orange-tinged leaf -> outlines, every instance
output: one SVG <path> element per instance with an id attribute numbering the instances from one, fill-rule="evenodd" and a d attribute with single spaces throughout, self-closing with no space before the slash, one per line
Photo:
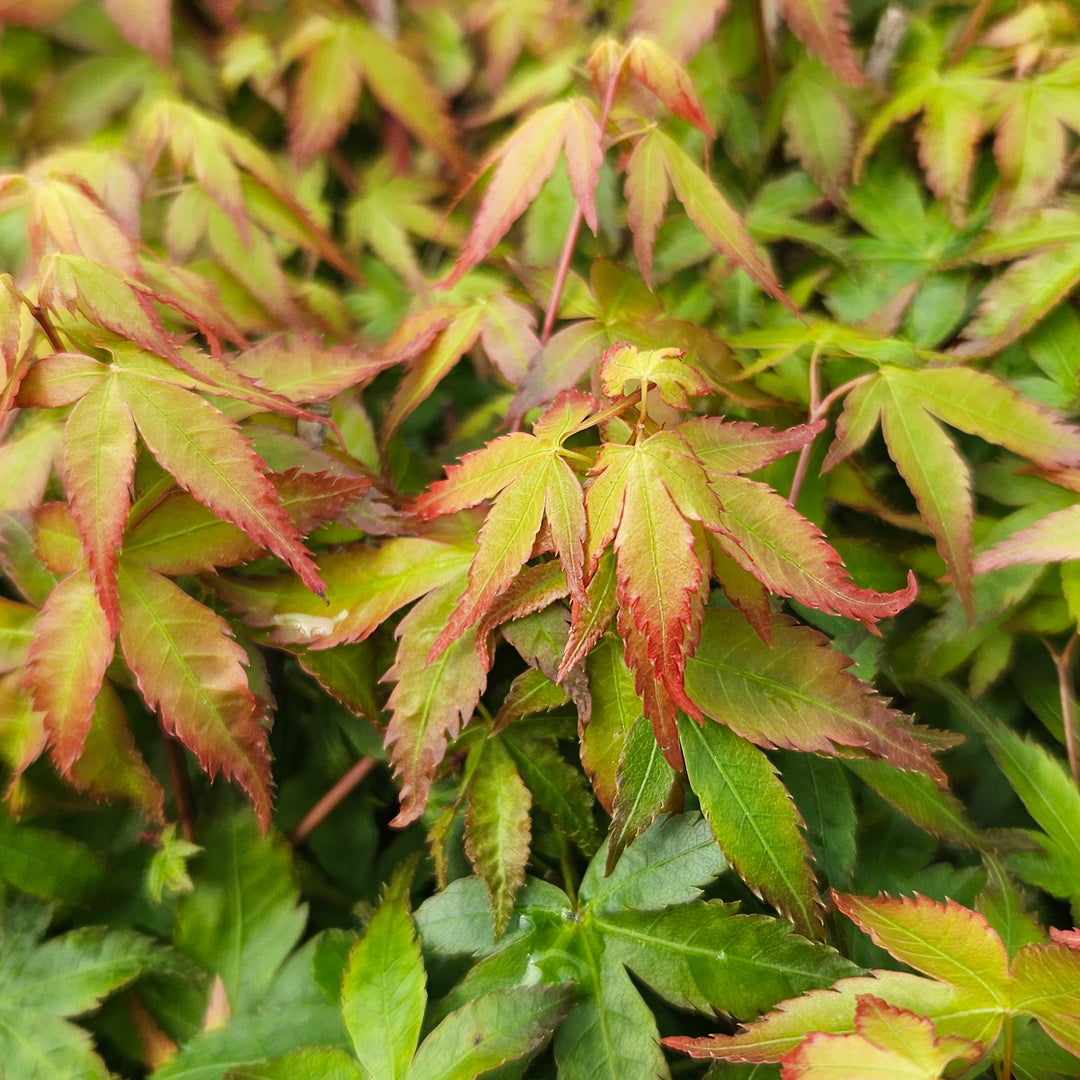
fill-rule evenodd
<path id="1" fill-rule="evenodd" d="M 20 386 L 17 402 L 20 407 L 52 408 L 73 404 L 93 389 L 108 373 L 108 366 L 91 357 L 77 353 L 58 352 L 39 359 L 32 365 Z"/>
<path id="2" fill-rule="evenodd" d="M 588 521 L 588 571 L 592 574 L 604 548 L 613 538 L 617 564 L 617 594 L 621 614 L 620 625 L 638 692 L 645 698 L 646 711 L 664 739 L 672 767 L 678 759 L 677 740 L 672 741 L 676 705 L 699 720 L 701 712 L 682 687 L 687 655 L 693 651 L 702 613 L 701 587 L 705 576 L 690 520 L 709 522 L 720 510 L 700 464 L 677 434 L 662 431 L 635 445 L 604 444 L 594 470 L 596 477 L 585 498 Z"/>
<path id="3" fill-rule="evenodd" d="M 872 995 L 858 997 L 855 1013 L 856 1033 L 840 1035 L 814 1033 L 794 1051 L 782 1057 L 784 1080 L 845 1080 L 855 1074 L 862 1080 L 937 1080 L 948 1063 L 957 1058 L 974 1061 L 981 1055 L 981 1045 L 955 1036 L 938 1036 L 931 1020 L 907 1010 L 899 1009 Z"/>
<path id="4" fill-rule="evenodd" d="M 147 51 L 160 65 L 167 65 L 170 61 L 172 20 L 171 0 L 103 0 L 104 11 L 118 27 L 126 39 L 137 48 Z"/>
<path id="5" fill-rule="evenodd" d="M 638 391 L 646 383 L 656 387 L 665 403 L 677 408 L 690 408 L 690 396 L 700 396 L 711 392 L 712 387 L 694 364 L 686 359 L 684 350 L 675 348 L 642 351 L 631 345 L 619 344 L 607 350 L 601 360 L 600 371 L 601 383 L 606 394 L 613 398 Z"/>
<path id="6" fill-rule="evenodd" d="M 855 61 L 850 42 L 846 0 L 777 0 L 777 6 L 792 30 L 808 49 L 822 59 L 841 79 L 855 86 L 862 85 L 863 77 Z"/>
<path id="7" fill-rule="evenodd" d="M 809 445 L 825 426 L 824 421 L 777 430 L 744 422 L 729 422 L 720 417 L 696 417 L 679 425 L 678 430 L 709 473 L 725 473 L 738 474 L 756 471 L 786 455 Z"/>
<path id="8" fill-rule="evenodd" d="M 4 443 L 0 448 L 0 510 L 30 510 L 41 505 L 54 465 L 59 460 L 62 441 L 62 421 L 55 413 L 41 412 L 24 413 L 25 422 L 8 434 Z"/>
<path id="9" fill-rule="evenodd" d="M 260 722 L 262 708 L 249 687 L 245 671 L 248 656 L 233 639 L 229 624 L 164 577 L 138 566 L 121 563 L 119 581 L 124 616 L 119 636 L 124 656 L 140 692 L 151 708 L 158 710 L 164 727 L 194 753 L 210 777 L 221 771 L 240 785 L 249 797 L 265 829 L 270 823 L 272 782 L 266 733 Z"/>
<path id="10" fill-rule="evenodd" d="M 477 343 L 482 327 L 484 310 L 482 304 L 473 304 L 458 311 L 447 325 L 438 331 L 431 345 L 420 355 L 412 354 L 415 358 L 397 390 L 385 415 L 380 435 L 381 445 L 387 446 L 408 415 L 429 396 L 434 388 L 463 356 Z M 388 348 L 387 353 L 393 355 Z"/>
<path id="11" fill-rule="evenodd" d="M 109 800 L 124 799 L 140 810 L 150 820 L 164 824 L 163 789 L 139 752 L 130 731 L 122 702 L 107 680 L 102 686 L 95 703 L 94 711 L 81 753 L 66 772 L 67 777 L 77 789 L 95 798 Z"/>
<path id="12" fill-rule="evenodd" d="M 686 670 L 686 691 L 707 715 L 764 748 L 782 747 L 829 755 L 850 747 L 887 760 L 895 767 L 929 775 L 942 787 L 947 778 L 928 747 L 918 740 L 905 716 L 888 707 L 869 687 L 847 671 L 850 659 L 832 648 L 824 635 L 777 615 L 771 619 L 770 647 L 737 611 L 707 610 L 698 647 Z"/>
<path id="13" fill-rule="evenodd" d="M 486 683 L 486 672 L 478 656 L 474 638 L 475 630 L 468 630 L 450 645 L 434 662 L 427 661 L 433 640 L 453 612 L 460 590 L 460 579 L 453 579 L 424 597 L 402 620 L 396 632 L 399 639 L 396 659 L 384 679 L 397 682 L 386 704 L 392 715 L 385 736 L 396 775 L 401 781 L 400 812 L 391 824 L 401 827 L 417 819 L 426 806 L 434 773 L 445 754 L 447 741 L 457 737 L 463 723 L 470 719 Z"/>
<path id="14" fill-rule="evenodd" d="M 794 70 L 785 82 L 783 125 L 787 140 L 787 148 L 803 165 L 816 182 L 835 204 L 842 205 L 846 202 L 845 190 L 853 157 L 856 121 L 851 109 L 833 74 L 815 60 L 807 59 Z"/>
<path id="15" fill-rule="evenodd" d="M 652 274 L 653 252 L 657 234 L 671 193 L 661 145 L 653 130 L 637 141 L 627 161 L 625 171 L 624 194 L 627 201 L 627 222 L 632 234 L 634 251 L 643 280 L 651 288 L 653 283 Z"/>
<path id="16" fill-rule="evenodd" d="M 994 145 L 994 154 L 1003 184 L 998 200 L 998 210 L 1002 217 L 1014 217 L 1024 211 L 1039 207 L 1056 188 L 1065 170 L 1066 133 L 1051 100 L 1044 93 L 1039 84 L 1033 81 L 1022 81 L 1012 86 L 1012 100 L 1006 108 L 998 125 Z"/>
<path id="17" fill-rule="evenodd" d="M 1010 1005 L 1009 958 L 1003 941 L 984 916 L 950 900 L 940 903 L 923 896 L 893 898 L 883 895 L 873 898 L 841 894 L 833 891 L 833 900 L 838 909 L 850 918 L 893 956 L 927 975 L 971 992 L 1003 1009 Z"/>
<path id="18" fill-rule="evenodd" d="M 553 171 L 561 151 L 565 148 L 572 186 L 580 209 L 586 219 L 595 222 L 595 194 L 602 154 L 599 126 L 588 105 L 579 98 L 546 105 L 535 112 L 498 147 L 484 164 L 485 168 L 497 160 L 495 170 L 453 271 L 440 285 L 448 289 L 471 268 L 484 259 L 540 192 L 541 187 Z"/>
<path id="19" fill-rule="evenodd" d="M 447 114 L 445 102 L 418 66 L 392 42 L 357 20 L 351 20 L 348 27 L 351 45 L 360 59 L 366 84 L 378 102 L 420 141 L 433 150 L 457 173 L 464 171 L 466 161 L 457 142 L 457 133 L 453 122 Z"/>
<path id="20" fill-rule="evenodd" d="M 116 579 L 118 554 L 130 504 L 130 485 L 134 474 L 136 450 L 136 432 L 130 409 L 119 391 L 115 379 L 109 378 L 101 381 L 76 404 L 69 415 L 64 432 L 63 476 L 73 516 L 79 531 L 96 594 L 114 634 L 119 621 Z"/>
<path id="21" fill-rule="evenodd" d="M 289 564 L 313 592 L 323 592 L 323 583 L 298 531 L 289 519 L 248 440 L 228 418 L 198 396 L 164 382 L 130 371 L 121 371 L 121 388 L 142 438 L 159 462 L 196 498 Z"/>
<path id="22" fill-rule="evenodd" d="M 663 1043 L 698 1058 L 753 1062 L 774 1062 L 796 1049 L 810 1032 L 849 1033 L 855 1032 L 855 1011 L 860 998 L 869 994 L 888 1001 L 891 1005 L 931 1019 L 939 1032 L 989 1044 L 994 1040 L 1001 1026 L 1001 1013 L 983 999 L 947 983 L 931 981 L 909 973 L 880 969 L 869 976 L 839 980 L 831 989 L 813 991 L 800 997 L 784 1001 L 759 1021 L 747 1025 L 736 1035 L 715 1035 L 702 1038 L 668 1038 Z"/>
<path id="23" fill-rule="evenodd" d="M 662 154 L 666 171 L 676 195 L 691 220 L 714 248 L 748 273 L 762 288 L 797 316 L 798 309 L 783 290 L 770 269 L 755 247 L 744 221 L 725 199 L 706 174 L 673 139 L 658 130 L 652 135 L 658 141 L 658 151 Z"/>
<path id="24" fill-rule="evenodd" d="M 54 587 L 41 611 L 27 669 L 27 682 L 35 707 L 42 712 L 54 759 L 60 771 L 65 774 L 81 753 L 90 728 L 96 699 L 114 651 L 113 631 L 95 595 L 94 585 L 86 571 L 76 571 Z"/>
<path id="25" fill-rule="evenodd" d="M 39 291 L 41 305 L 55 312 L 65 310 L 79 314 L 97 324 L 165 358 L 174 359 L 178 356 L 175 340 L 165 330 L 154 303 L 158 297 L 144 285 L 107 267 L 94 262 L 82 255 L 55 254 L 46 257 L 42 264 Z"/>
<path id="26" fill-rule="evenodd" d="M 861 622 L 873 631 L 878 620 L 893 616 L 911 604 L 918 589 L 912 574 L 905 588 L 889 594 L 860 588 L 853 582 L 838 553 L 828 544 L 820 530 L 768 485 L 743 477 L 719 474 L 710 476 L 710 484 L 722 507 L 711 523 L 722 532 L 716 537 L 720 548 L 733 560 L 778 595 L 792 597 L 809 606 Z"/>
<path id="27" fill-rule="evenodd" d="M 1080 1014 L 1080 952 L 1062 939 L 1062 932 L 1051 929 L 1052 944 L 1034 943 L 1023 946 L 1017 953 L 1011 966 L 1014 981 L 1012 1005 L 1015 1009 L 1034 1015 L 1037 1019 L 1050 1018 L 1054 1013 L 1070 1015 L 1074 1021 Z M 1068 1048 L 1075 1053 L 1079 1042 L 1074 1041 Z"/>
<path id="28" fill-rule="evenodd" d="M 714 133 L 706 115 L 703 104 L 688 73 L 678 61 L 654 40 L 640 35 L 632 41 L 627 51 L 625 64 L 631 74 L 658 97 L 671 112 L 695 126 L 711 138 Z"/>
<path id="29" fill-rule="evenodd" d="M 345 129 L 355 112 L 361 90 L 363 70 L 361 59 L 345 29 L 320 15 L 311 20 L 315 25 L 305 24 L 298 32 L 310 46 L 304 50 L 300 72 L 293 88 L 289 111 L 289 143 L 294 163 L 302 167 L 332 146 Z"/>

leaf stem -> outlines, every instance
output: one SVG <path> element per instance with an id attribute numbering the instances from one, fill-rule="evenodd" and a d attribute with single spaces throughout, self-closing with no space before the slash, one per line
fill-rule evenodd
<path id="1" fill-rule="evenodd" d="M 166 733 L 164 737 L 164 748 L 166 763 L 176 805 L 177 817 L 181 835 L 187 842 L 194 842 L 195 838 L 196 809 L 193 790 L 182 745 L 175 737 Z"/>
<path id="2" fill-rule="evenodd" d="M 1077 643 L 1080 639 L 1075 633 L 1060 654 L 1044 641 L 1056 668 L 1066 748 L 1070 772 L 1074 783 L 1080 788 L 1080 759 L 1078 761 L 1076 700 L 1071 675 L 1072 661 Z"/>
<path id="3" fill-rule="evenodd" d="M 56 352 L 64 352 L 65 348 L 53 323 L 46 309 L 40 305 L 30 300 L 23 292 L 13 285 L 9 284 L 8 287 L 11 291 L 27 308 L 44 333 L 50 344 Z"/>
<path id="4" fill-rule="evenodd" d="M 366 777 L 374 767 L 376 760 L 373 756 L 367 755 L 358 760 L 316 803 L 289 835 L 289 842 L 295 847 L 302 843 L 324 820 Z"/>
<path id="5" fill-rule="evenodd" d="M 551 295 L 539 339 L 542 346 L 546 344 L 551 335 L 561 298 L 569 272 L 570 265 L 584 216 L 580 205 L 576 205 L 569 225 L 553 283 Z M 611 69 L 605 89 L 598 126 L 602 137 L 614 102 L 614 98 L 626 53 L 624 50 L 623 58 Z"/>
<path id="6" fill-rule="evenodd" d="M 764 0 L 753 0 L 751 7 L 755 40 L 762 71 L 762 88 L 764 97 L 770 97 L 776 85 L 777 76 L 773 44 L 766 20 Z"/>
<path id="7" fill-rule="evenodd" d="M 964 56 L 978 35 L 987 16 L 995 0 L 979 0 L 978 4 L 968 17 L 957 43 L 948 59 L 948 66 L 953 66 Z"/>
<path id="8" fill-rule="evenodd" d="M 1011 1080 L 1014 1051 L 1014 1025 L 1012 1016 L 1006 1016 L 1004 1027 L 1003 1052 L 1001 1074 L 1001 1080 Z"/>
<path id="9" fill-rule="evenodd" d="M 815 346 L 810 357 L 808 374 L 809 396 L 809 409 L 808 416 L 811 423 L 816 418 L 816 414 L 819 408 L 818 397 L 818 362 L 821 346 L 819 341 Z M 801 448 L 789 491 L 788 501 L 790 505 L 795 506 L 808 469 L 812 442 Z"/>

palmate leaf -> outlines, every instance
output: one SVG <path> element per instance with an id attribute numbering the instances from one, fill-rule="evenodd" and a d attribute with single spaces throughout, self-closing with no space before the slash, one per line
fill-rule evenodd
<path id="1" fill-rule="evenodd" d="M 221 769 L 247 792 L 265 828 L 270 822 L 272 784 L 266 735 L 261 723 L 263 709 L 250 689 L 245 671 L 248 659 L 242 647 L 233 640 L 228 624 L 165 577 L 133 564 L 122 564 L 119 577 L 120 599 L 124 613 L 119 633 L 124 657 L 149 707 L 159 710 L 164 727 L 188 747 L 211 776 Z"/>
<path id="2" fill-rule="evenodd" d="M 602 159 L 602 133 L 591 105 L 580 97 L 544 106 L 535 112 L 483 161 L 481 170 L 496 166 L 475 217 L 473 225 L 451 274 L 440 285 L 448 289 L 471 268 L 485 258 L 535 198 L 555 167 L 560 153 L 564 154 L 575 200 L 584 218 L 595 233 L 597 226 L 595 198 Z"/>
<path id="3" fill-rule="evenodd" d="M 830 755 L 853 749 L 885 760 L 894 766 L 931 777 L 941 786 L 946 785 L 946 776 L 927 745 L 916 738 L 916 731 L 903 715 L 888 707 L 868 686 L 846 670 L 851 659 L 832 648 L 824 635 L 781 616 L 772 616 L 770 648 L 736 611 L 707 610 L 697 651 L 686 667 L 686 689 L 703 713 L 764 748 L 780 747 Z"/>
<path id="4" fill-rule="evenodd" d="M 628 665 L 634 670 L 636 689 L 643 699 L 659 743 L 673 768 L 681 767 L 675 724 L 675 706 L 700 719 L 700 708 L 684 693 L 683 678 L 687 655 L 695 645 L 703 607 L 701 592 L 707 576 L 691 526 L 692 520 L 710 526 L 720 509 L 699 461 L 678 434 L 663 430 L 633 445 L 603 444 L 594 469 L 595 478 L 585 498 L 588 522 L 587 569 L 592 574 L 604 549 L 612 542 L 616 553 L 618 603 Z"/>
<path id="5" fill-rule="evenodd" d="M 838 77 L 855 86 L 862 85 L 863 77 L 855 61 L 850 42 L 846 0 L 779 0 L 778 8 L 793 32 L 811 52 L 815 53 Z"/>
<path id="6" fill-rule="evenodd" d="M 981 1051 L 979 1044 L 954 1036 L 938 1037 L 931 1021 L 907 1010 L 898 1009 L 869 994 L 857 999 L 854 1021 L 855 1033 L 843 1035 L 814 1034 L 796 1050 L 782 1057 L 784 1080 L 801 1080 L 812 1077 L 816 1080 L 839 1080 L 850 1076 L 853 1070 L 867 1080 L 936 1080 L 951 1061 L 959 1057 L 969 1062 L 977 1060 Z"/>
<path id="7" fill-rule="evenodd" d="M 971 547 L 972 504 L 968 468 L 951 439 L 935 421 L 939 421 L 1004 447 L 1046 468 L 1069 467 L 1080 461 L 1080 432 L 989 374 L 962 367 L 927 367 L 918 372 L 884 365 L 875 377 L 855 388 L 847 397 L 835 439 L 822 466 L 825 471 L 863 445 L 880 420 L 888 451 L 916 500 L 920 514 L 934 536 L 956 591 L 970 612 L 973 605 Z"/>
<path id="8" fill-rule="evenodd" d="M 566 391 L 536 423 L 533 435 L 517 432 L 498 439 L 463 458 L 459 465 L 448 467 L 446 479 L 437 482 L 413 503 L 413 512 L 423 520 L 473 506 L 486 499 L 494 500 L 479 536 L 477 549 L 469 574 L 469 584 L 451 618 L 432 644 L 432 659 L 486 614 L 498 596 L 506 590 L 530 555 L 545 517 L 571 593 L 584 601 L 583 562 L 585 515 L 580 481 L 562 456 L 562 441 L 591 425 L 597 403 L 591 396 Z"/>

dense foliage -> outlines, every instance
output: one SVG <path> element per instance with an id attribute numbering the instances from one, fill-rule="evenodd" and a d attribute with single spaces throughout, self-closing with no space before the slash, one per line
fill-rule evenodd
<path id="1" fill-rule="evenodd" d="M 936 1077 L 1080 1076 L 1080 775 L 1073 676 L 1080 584 L 1080 321 L 1070 297 L 1080 278 L 1080 10 L 1070 2 L 819 0 L 324 0 L 0 0 L 0 763 L 0 1076 L 73 1080 L 378 1080 Z"/>

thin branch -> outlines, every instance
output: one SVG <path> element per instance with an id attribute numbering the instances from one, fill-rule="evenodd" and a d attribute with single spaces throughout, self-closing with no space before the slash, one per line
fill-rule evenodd
<path id="1" fill-rule="evenodd" d="M 753 0 L 751 7 L 755 40 L 762 71 L 762 84 L 763 97 L 770 97 L 776 85 L 777 77 L 773 36 L 770 32 L 765 10 L 765 0 Z"/>
<path id="2" fill-rule="evenodd" d="M 289 835 L 289 841 L 293 846 L 297 846 L 304 841 L 343 800 L 362 782 L 375 766 L 377 760 L 371 756 L 365 756 L 356 762 L 318 801 Z"/>
<path id="3" fill-rule="evenodd" d="M 790 505 L 795 506 L 808 469 L 812 442 L 801 448 L 789 491 L 788 501 Z M 818 360 L 820 352 L 820 342 L 817 342 L 813 350 L 809 363 L 808 379 L 809 387 L 809 418 L 811 423 L 815 418 L 819 408 L 818 399 Z"/>
<path id="4" fill-rule="evenodd" d="M 175 737 L 167 734 L 164 737 L 164 748 L 168 772 L 176 805 L 176 810 L 181 835 L 187 842 L 194 842 L 195 837 L 196 810 L 193 790 L 182 745 Z"/>
<path id="5" fill-rule="evenodd" d="M 948 65 L 953 66 L 964 56 L 976 39 L 993 4 L 994 0 L 980 0 L 967 19 L 960 37 L 949 58 Z"/>

